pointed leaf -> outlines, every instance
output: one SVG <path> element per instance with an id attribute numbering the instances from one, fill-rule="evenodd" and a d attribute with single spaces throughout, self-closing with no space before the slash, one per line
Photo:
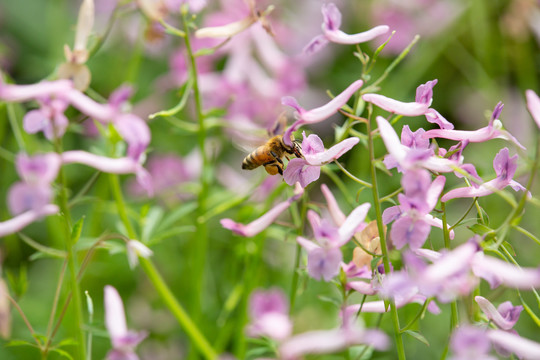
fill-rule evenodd
<path id="1" fill-rule="evenodd" d="M 428 341 L 424 336 L 417 332 L 411 330 L 407 330 L 403 333 L 405 333 L 411 336 L 417 340 L 423 343 L 427 346 L 431 346 L 430 345 Z"/>

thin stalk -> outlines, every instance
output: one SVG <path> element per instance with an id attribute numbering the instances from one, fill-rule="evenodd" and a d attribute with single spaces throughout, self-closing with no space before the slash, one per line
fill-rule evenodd
<path id="1" fill-rule="evenodd" d="M 148 259 L 140 257 L 139 261 L 142 268 L 160 296 L 162 300 L 172 313 L 193 343 L 206 359 L 216 359 L 217 355 L 210 344 L 199 330 L 193 321 L 175 297 L 152 262 Z M 127 214 L 123 197 L 117 175 L 110 174 L 110 181 L 113 195 L 115 199 L 119 216 L 125 227 L 129 237 L 134 240 L 137 236 Z"/>
<path id="2" fill-rule="evenodd" d="M 384 230 L 384 225 L 382 219 L 382 214 L 380 201 L 378 191 L 375 162 L 373 139 L 371 128 L 371 121 L 368 121 L 367 126 L 369 158 L 370 158 L 370 166 L 372 190 L 378 230 L 383 257 L 383 262 L 386 275 L 390 273 L 390 265 L 388 253 L 388 247 L 386 242 L 386 238 Z M 398 352 L 398 359 L 402 360 L 406 359 L 405 351 L 402 336 L 400 329 L 399 319 L 396 305 L 394 300 L 390 300 L 390 312 L 395 336 L 397 352 Z"/>
<path id="3" fill-rule="evenodd" d="M 183 38 L 185 42 L 188 61 L 190 64 L 190 76 L 193 82 L 193 92 L 195 104 L 196 117 L 199 125 L 197 137 L 198 145 L 202 159 L 202 168 L 200 182 L 201 186 L 197 201 L 198 205 L 197 210 L 196 234 L 192 240 L 193 244 L 193 263 L 194 263 L 192 275 L 192 295 L 190 307 L 191 314 L 197 322 L 200 318 L 202 294 L 206 256 L 208 245 L 208 229 L 203 217 L 207 210 L 207 199 L 209 188 L 209 160 L 206 153 L 205 142 L 207 133 L 205 121 L 203 113 L 201 96 L 199 88 L 197 67 L 193 50 L 190 39 L 186 8 L 182 8 L 181 12 L 182 16 L 182 22 L 185 35 Z"/>
<path id="4" fill-rule="evenodd" d="M 33 328 L 31 324 L 21 308 L 18 304 L 9 294 L 5 294 L 5 295 L 19 313 L 25 324 L 26 325 L 37 344 L 41 351 L 42 349 L 42 345 L 38 338 L 36 337 L 36 333 Z"/>
<path id="5" fill-rule="evenodd" d="M 354 181 L 368 188 L 372 188 L 372 185 L 369 183 L 358 178 L 353 175 L 348 171 L 336 160 L 335 161 L 335 162 L 342 172 Z"/>
<path id="6" fill-rule="evenodd" d="M 291 283 L 290 298 L 290 312 L 292 313 L 294 308 L 296 297 L 298 285 L 299 275 L 298 269 L 299 269 L 301 254 L 301 247 L 297 242 L 296 246 L 295 261 L 293 275 Z M 297 217 L 293 211 L 293 218 L 297 229 L 296 234 L 301 235 L 303 231 L 307 210 L 307 195 L 305 192 L 302 197 L 300 213 L 299 216 L 296 212 Z M 292 212 L 293 207 L 291 207 Z"/>
<path id="7" fill-rule="evenodd" d="M 442 216 L 443 229 L 444 243 L 446 249 L 450 249 L 450 241 L 448 225 L 447 220 L 447 216 L 444 202 L 441 202 Z M 457 300 L 454 300 L 451 304 L 451 332 L 457 326 L 459 322 L 458 315 L 458 311 Z"/>
<path id="8" fill-rule="evenodd" d="M 46 334 L 46 338 L 50 338 L 51 333 L 54 320 L 60 296 L 63 281 L 65 274 L 68 261 L 65 259 L 61 270 L 60 275 L 55 293 L 55 296 L 53 302 L 52 308 L 49 319 Z"/>
<path id="9" fill-rule="evenodd" d="M 21 132 L 17 121 L 13 103 L 7 103 L 6 106 L 8 118 L 13 134 L 18 146 L 20 151 L 26 152 L 26 149 L 23 137 Z"/>
<path id="10" fill-rule="evenodd" d="M 218 356 L 208 341 L 200 331 L 188 314 L 177 300 L 151 261 L 145 258 L 139 258 L 141 266 L 156 289 L 161 298 L 182 327 L 185 331 L 187 335 L 203 356 L 207 359 L 217 359 Z"/>
<path id="11" fill-rule="evenodd" d="M 72 224 L 70 210 L 68 205 L 67 184 L 64 172 L 61 167 L 58 176 L 60 188 L 58 199 L 61 214 L 63 215 L 65 245 L 68 253 L 68 269 L 70 276 L 70 286 L 73 299 L 74 313 L 74 330 L 78 344 L 77 348 L 78 354 L 78 358 L 84 359 L 86 355 L 84 330 L 83 329 L 83 318 L 82 301 L 80 293 L 80 289 L 77 277 L 77 262 L 76 253 L 71 235 Z M 61 139 L 56 137 L 54 142 L 55 150 L 59 155 L 63 152 Z M 47 345 L 49 347 L 50 339 Z"/>

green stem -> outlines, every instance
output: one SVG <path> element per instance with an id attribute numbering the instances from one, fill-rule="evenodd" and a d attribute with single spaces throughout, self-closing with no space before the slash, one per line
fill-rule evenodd
<path id="1" fill-rule="evenodd" d="M 6 106 L 7 113 L 11 128 L 15 139 L 19 148 L 19 150 L 24 152 L 27 150 L 26 149 L 23 137 L 17 121 L 15 112 L 14 105 L 13 103 L 7 103 Z"/>
<path id="2" fill-rule="evenodd" d="M 173 315 L 177 320 L 188 336 L 206 359 L 216 359 L 217 355 L 209 343 L 199 330 L 195 324 L 173 294 L 157 270 L 152 262 L 148 259 L 140 257 L 139 259 L 142 268 L 162 299 Z M 129 237 L 134 240 L 137 236 L 127 214 L 118 178 L 116 174 L 110 174 L 110 181 L 113 194 L 116 202 L 118 214 L 125 227 Z"/>
<path id="3" fill-rule="evenodd" d="M 86 355 L 84 330 L 83 329 L 83 319 L 82 302 L 79 284 L 77 280 L 77 263 L 76 252 L 74 248 L 74 243 L 71 234 L 72 227 L 70 210 L 68 205 L 67 184 L 64 172 L 61 167 L 58 176 L 60 188 L 58 199 L 61 214 L 63 218 L 65 243 L 68 254 L 68 270 L 70 277 L 70 285 L 73 301 L 75 316 L 74 330 L 78 344 L 77 348 L 78 354 L 78 358 L 85 359 Z M 55 149 L 58 154 L 63 153 L 61 139 L 56 138 L 54 142 Z"/>
<path id="4" fill-rule="evenodd" d="M 385 235 L 384 226 L 382 219 L 382 213 L 378 191 L 378 187 L 376 174 L 374 150 L 373 140 L 371 128 L 371 120 L 367 122 L 368 145 L 370 162 L 370 166 L 372 190 L 378 230 L 383 257 L 383 261 L 385 272 L 386 274 L 390 274 L 390 265 L 388 253 L 388 248 Z M 405 351 L 402 336 L 400 329 L 399 319 L 396 305 L 394 300 L 390 300 L 390 312 L 392 320 L 396 342 L 396 346 L 398 354 L 398 359 L 402 360 L 406 359 Z"/>
<path id="5" fill-rule="evenodd" d="M 295 263 L 294 267 L 290 293 L 290 311 L 292 314 L 294 307 L 298 288 L 299 274 L 298 268 L 299 269 L 301 254 L 301 247 L 297 242 L 296 247 Z M 307 196 L 306 191 L 302 197 L 301 208 L 300 213 L 292 211 L 296 206 L 296 203 L 291 209 L 296 228 L 297 228 L 297 235 L 301 235 L 303 231 L 307 210 Z"/>
<path id="6" fill-rule="evenodd" d="M 186 332 L 187 335 L 206 359 L 217 359 L 217 355 L 211 345 L 200 331 L 188 314 L 174 296 L 153 264 L 149 259 L 143 258 L 139 258 L 141 266 L 156 289 L 161 298 L 182 327 Z"/>
<path id="7" fill-rule="evenodd" d="M 202 160 L 202 168 L 200 182 L 201 186 L 197 201 L 198 205 L 197 210 L 197 217 L 195 237 L 193 239 L 193 264 L 192 297 L 190 307 L 191 313 L 194 319 L 198 321 L 200 317 L 202 294 L 206 256 L 208 244 L 208 229 L 207 224 L 204 220 L 204 215 L 206 212 L 210 173 L 209 162 L 205 147 L 205 142 L 207 133 L 202 108 L 201 94 L 199 88 L 197 67 L 194 54 L 191 43 L 187 18 L 187 9 L 182 8 L 181 12 L 182 16 L 182 21 L 185 35 L 184 37 L 188 60 L 190 64 L 190 76 L 193 83 L 193 91 L 197 120 L 199 125 L 197 137 L 198 144 Z"/>

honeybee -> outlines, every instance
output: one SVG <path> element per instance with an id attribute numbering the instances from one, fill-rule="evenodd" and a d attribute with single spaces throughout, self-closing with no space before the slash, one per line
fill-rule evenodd
<path id="1" fill-rule="evenodd" d="M 275 175 L 278 174 L 283 175 L 283 161 L 280 159 L 284 156 L 288 159 L 287 154 L 294 155 L 297 157 L 302 158 L 301 148 L 299 143 L 297 141 L 293 141 L 291 146 L 289 146 L 284 143 L 282 135 L 276 135 L 267 141 L 267 143 L 255 149 L 255 150 L 245 157 L 242 163 L 242 169 L 251 170 L 263 165 L 267 173 L 271 175 Z"/>

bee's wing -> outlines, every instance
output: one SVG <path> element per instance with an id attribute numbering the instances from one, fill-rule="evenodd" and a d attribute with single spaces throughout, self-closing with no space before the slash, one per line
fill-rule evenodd
<path id="1" fill-rule="evenodd" d="M 288 121 L 285 110 L 279 114 L 279 115 L 274 123 L 268 130 L 268 134 L 270 138 L 277 135 L 282 135 L 285 131 L 285 129 Z"/>

